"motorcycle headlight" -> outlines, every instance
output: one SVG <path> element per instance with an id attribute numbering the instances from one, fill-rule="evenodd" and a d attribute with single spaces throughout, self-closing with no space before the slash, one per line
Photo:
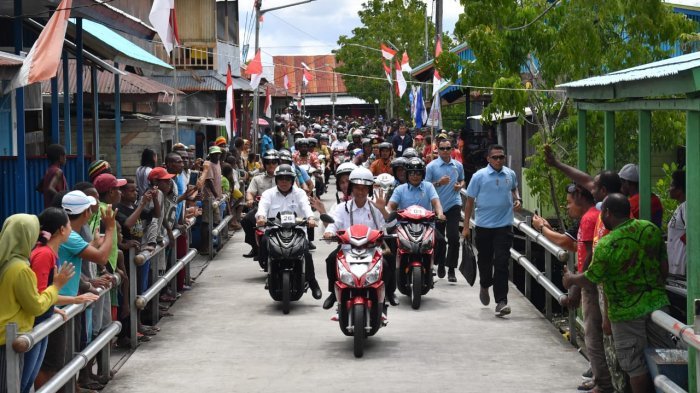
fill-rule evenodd
<path id="1" fill-rule="evenodd" d="M 367 286 L 373 284 L 379 280 L 381 271 L 381 262 L 377 262 L 365 275 L 365 286 Z"/>
<path id="2" fill-rule="evenodd" d="M 347 270 L 342 264 L 338 264 L 338 277 L 340 281 L 347 285 L 351 286 L 355 286 L 354 279 L 352 273 Z"/>

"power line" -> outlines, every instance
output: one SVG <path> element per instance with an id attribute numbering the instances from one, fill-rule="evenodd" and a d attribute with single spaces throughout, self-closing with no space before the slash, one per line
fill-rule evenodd
<path id="1" fill-rule="evenodd" d="M 533 24 L 543 17 L 561 1 L 559 0 L 554 0 L 551 5 L 546 8 L 543 12 L 527 24 L 517 27 L 507 27 L 504 29 L 511 31 L 515 31 L 525 29 Z"/>

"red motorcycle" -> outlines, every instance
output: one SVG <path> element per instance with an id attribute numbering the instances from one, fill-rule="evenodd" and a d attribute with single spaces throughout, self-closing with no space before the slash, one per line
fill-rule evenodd
<path id="1" fill-rule="evenodd" d="M 397 231 L 397 287 L 400 292 L 411 299 L 411 305 L 414 310 L 420 308 L 421 296 L 426 294 L 434 287 L 433 274 L 433 251 L 436 243 L 435 230 L 432 224 L 436 219 L 435 213 L 417 205 L 414 205 L 396 212 L 398 222 Z"/>
<path id="2" fill-rule="evenodd" d="M 338 301 L 338 317 L 340 329 L 345 335 L 354 337 L 354 357 L 363 357 L 365 337 L 374 335 L 384 325 L 387 307 L 385 303 L 385 286 L 383 281 L 382 252 L 381 245 L 386 236 L 381 231 L 371 229 L 364 225 L 354 225 L 344 231 L 338 231 L 336 236 L 328 240 L 336 240 L 341 244 L 341 248 L 337 255 L 336 262 L 338 280 L 335 285 L 335 294 Z M 327 215 L 322 215 L 321 219 L 328 223 Z"/>

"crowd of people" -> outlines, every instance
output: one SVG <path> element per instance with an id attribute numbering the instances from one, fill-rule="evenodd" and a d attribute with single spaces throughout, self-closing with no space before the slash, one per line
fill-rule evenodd
<path id="1" fill-rule="evenodd" d="M 36 190 L 43 194 L 46 208 L 38 217 L 19 213 L 5 220 L 0 236 L 0 298 L 9 300 L 0 310 L 0 364 L 5 360 L 5 326 L 15 321 L 24 333 L 68 304 L 92 302 L 88 312 L 81 314 L 71 341 L 65 328 L 58 329 L 23 356 L 22 393 L 43 385 L 64 363 L 63 358 L 81 350 L 113 320 L 123 321 L 118 346 L 128 341 L 130 312 L 129 285 L 137 285 L 138 294 L 148 288 L 150 269 L 168 270 L 171 251 L 182 257 L 190 246 L 187 236 L 174 237 L 174 231 L 199 221 L 198 240 L 192 242 L 202 255 L 209 252 L 210 227 L 230 215 L 228 231 L 243 230 L 250 251 L 243 256 L 254 259 L 266 270 L 268 261 L 266 236 L 255 232 L 280 211 L 291 211 L 308 220 L 308 251 L 305 255 L 305 278 L 315 300 L 324 296 L 315 274 L 313 256 L 316 222 L 314 210 L 331 215 L 334 221 L 321 230 L 325 239 L 356 223 L 391 233 L 390 212 L 417 205 L 436 213 L 437 242 L 434 252 L 437 277 L 456 283 L 461 237 L 470 238 L 474 232 L 480 280 L 479 300 L 489 306 L 493 294 L 495 316 L 508 316 L 508 263 L 513 239 L 512 218 L 522 205 L 516 173 L 506 166 L 506 148 L 495 144 L 486 149 L 486 166 L 472 173 L 466 169 L 463 133 L 410 128 L 404 121 L 366 118 L 303 118 L 285 111 L 261 135 L 259 149 L 252 149 L 248 139 L 218 137 L 209 144 L 206 157 L 196 157 L 194 147 L 178 143 L 162 157 L 146 148 L 133 178 L 117 179 L 106 160 L 94 161 L 88 168 L 89 181 L 69 186 L 62 170 L 66 153 L 59 144 L 47 147 L 50 166 Z M 668 241 L 662 240 L 662 207 L 659 197 L 652 195 L 652 222 L 639 220 L 639 168 L 634 164 L 625 165 L 619 172 L 603 171 L 594 177 L 562 163 L 547 149 L 546 162 L 572 179 L 573 184 L 567 188 L 567 208 L 576 225 L 564 234 L 536 214 L 531 224 L 553 242 L 578 254 L 577 271 L 566 271 L 563 281 L 570 294 L 564 303 L 571 308 L 583 306 L 586 347 L 593 378 L 584 388 L 600 393 L 625 388 L 625 379 L 634 392 L 648 391 L 650 382 L 643 351 L 647 345 L 671 346 L 667 336 L 650 321 L 651 312 L 669 306 L 664 284 L 667 274 L 685 275 L 685 173 L 674 173 L 670 195 L 681 203 L 668 225 Z M 387 301 L 396 307 L 395 244 L 386 244 L 384 277 Z M 128 283 L 128 251 L 148 255 L 166 240 L 172 247 L 138 267 L 138 283 Z M 336 278 L 335 249 L 325 259 L 329 293 L 322 308 L 330 310 L 337 301 L 333 289 Z M 80 373 L 79 384 L 85 390 L 100 390 L 108 380 L 93 373 L 92 363 Z M 186 287 L 181 271 L 176 292 L 162 291 L 160 300 L 173 302 Z M 139 341 L 148 341 L 159 329 L 137 321 Z M 327 192 L 331 175 L 335 180 L 335 206 L 325 206 L 320 197 Z M 389 173 L 395 180 L 389 189 L 376 187 L 376 177 Z M 606 359 L 606 344 L 618 358 Z M 474 229 L 468 223 L 474 217 Z"/>

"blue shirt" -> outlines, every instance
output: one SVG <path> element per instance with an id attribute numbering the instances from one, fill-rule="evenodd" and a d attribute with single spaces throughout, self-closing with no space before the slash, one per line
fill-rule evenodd
<path id="1" fill-rule="evenodd" d="M 475 199 L 475 221 L 477 226 L 487 228 L 496 228 L 508 226 L 512 226 L 513 222 L 513 202 L 512 191 L 516 189 L 518 184 L 516 175 L 514 171 L 504 166 L 500 172 L 495 171 L 489 164 L 488 166 L 477 171 L 472 177 L 467 189 L 467 195 Z"/>
<path id="2" fill-rule="evenodd" d="M 432 205 L 431 201 L 439 198 L 434 186 L 428 182 L 424 181 L 418 186 L 413 186 L 408 183 L 402 184 L 394 190 L 390 200 L 398 205 L 398 209 L 404 209 L 413 205 L 418 205 L 428 210 L 433 211 Z"/>
<path id="3" fill-rule="evenodd" d="M 274 149 L 274 145 L 272 140 L 269 136 L 265 134 L 262 138 L 261 154 L 261 158 L 265 153 L 268 149 Z"/>
<path id="4" fill-rule="evenodd" d="M 184 180 L 181 176 L 178 175 L 173 178 L 173 181 L 174 179 L 176 184 L 177 192 L 178 197 L 183 195 L 184 194 L 186 190 L 186 186 Z M 180 220 L 184 206 L 185 201 L 182 201 L 177 204 L 176 210 L 176 214 L 177 220 Z"/>
<path id="5" fill-rule="evenodd" d="M 295 171 L 297 174 L 297 180 L 300 184 L 299 183 L 300 186 L 310 180 L 310 176 L 306 170 L 293 164 L 292 166 Z"/>
<path id="6" fill-rule="evenodd" d="M 61 244 L 58 251 L 59 263 L 61 265 L 65 262 L 73 263 L 76 273 L 59 291 L 59 295 L 72 296 L 77 296 L 78 294 L 82 261 L 80 254 L 90 245 L 81 237 L 79 233 L 74 230 L 73 229 L 67 241 Z"/>
<path id="7" fill-rule="evenodd" d="M 438 182 L 442 176 L 450 176 L 450 181 L 447 185 L 435 186 L 444 212 L 455 206 L 461 206 L 462 203 L 459 191 L 454 189 L 454 185 L 458 182 L 464 180 L 464 173 L 462 164 L 451 158 L 449 162 L 445 162 L 441 157 L 430 162 L 426 168 L 426 181 L 432 183 Z"/>

